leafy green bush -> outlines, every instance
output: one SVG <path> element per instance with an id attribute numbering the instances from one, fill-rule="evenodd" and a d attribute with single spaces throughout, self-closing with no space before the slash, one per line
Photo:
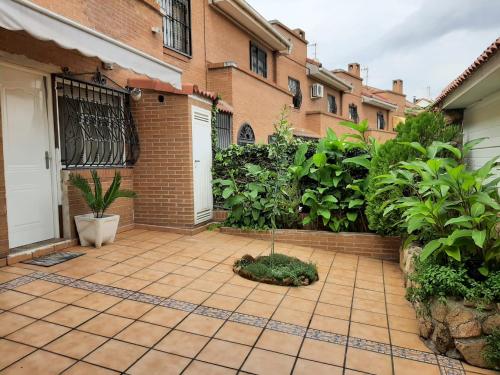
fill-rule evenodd
<path id="1" fill-rule="evenodd" d="M 405 122 L 398 125 L 396 139 L 388 141 L 381 145 L 373 159 L 368 179 L 366 214 L 370 229 L 382 235 L 400 235 L 404 232 L 400 226 L 401 217 L 398 212 L 393 212 L 387 215 L 383 215 L 383 204 L 388 200 L 393 199 L 406 193 L 400 187 L 396 186 L 391 190 L 379 195 L 374 194 L 377 190 L 376 181 L 377 176 L 388 173 L 399 161 L 412 161 L 419 155 L 416 151 L 398 142 L 419 142 L 425 147 L 429 146 L 433 141 L 437 141 L 458 143 L 460 138 L 460 127 L 456 125 L 447 125 L 441 113 L 424 112 L 414 117 L 408 117 Z"/>
<path id="2" fill-rule="evenodd" d="M 316 266 L 312 263 L 306 263 L 294 257 L 290 257 L 283 254 L 273 254 L 268 256 L 260 256 L 254 259 L 247 259 L 252 257 L 246 256 L 235 262 L 235 268 L 242 272 L 238 272 L 243 276 L 250 277 L 255 280 L 260 280 L 266 282 L 273 282 L 291 284 L 297 286 L 311 283 L 319 279 Z"/>
<path id="3" fill-rule="evenodd" d="M 483 354 L 484 358 L 488 364 L 496 369 L 500 369 L 500 328 L 495 329 L 491 335 L 486 336 L 486 345 L 483 350 Z"/>
<path id="4" fill-rule="evenodd" d="M 487 305 L 491 303 L 500 301 L 500 271 L 492 272 L 483 281 L 478 281 L 469 276 L 469 271 L 464 264 L 456 263 L 449 265 L 439 265 L 431 261 L 418 261 L 417 259 L 415 272 L 409 276 L 415 287 L 411 287 L 407 289 L 407 299 L 412 302 L 418 302 L 427 303 L 431 298 L 436 297 L 444 300 L 448 297 L 455 297 L 464 298 L 475 303 L 479 307 Z"/>
<path id="5" fill-rule="evenodd" d="M 437 263 L 445 265 L 455 261 L 467 264 L 471 275 L 478 279 L 492 270 L 497 270 L 500 265 L 500 241 L 497 230 L 500 220 L 498 213 L 500 209 L 498 190 L 499 177 L 495 179 L 493 171 L 498 156 L 477 170 L 469 170 L 463 161 L 468 152 L 482 140 L 477 140 L 465 144 L 461 150 L 446 143 L 434 142 L 426 148 L 416 142 L 407 144 L 422 154 L 420 158 L 411 162 L 401 162 L 398 168 L 385 175 L 379 176 L 379 193 L 390 191 L 396 186 L 410 191 L 410 195 L 393 199 L 385 209 L 384 215 L 395 210 L 401 214 L 403 219 L 402 225 L 410 235 L 414 235 L 422 242 L 426 242 L 421 255 L 422 261 L 433 256 Z M 443 149 L 454 155 L 454 159 L 437 157 L 438 152 Z"/>

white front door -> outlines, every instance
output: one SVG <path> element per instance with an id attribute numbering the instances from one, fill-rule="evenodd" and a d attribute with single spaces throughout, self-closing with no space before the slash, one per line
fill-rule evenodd
<path id="1" fill-rule="evenodd" d="M 192 106 L 192 145 L 193 161 L 194 195 L 195 225 L 196 224 L 206 221 L 212 218 L 213 212 L 212 179 L 212 155 L 211 132 L 211 115 L 210 111 L 194 106 Z"/>
<path id="2" fill-rule="evenodd" d="M 2 125 L 4 164 L 6 189 L 9 247 L 11 248 L 56 237 L 54 214 L 54 203 L 52 185 L 52 165 L 51 158 L 52 152 L 49 139 L 49 129 L 47 93 L 50 84 L 43 75 L 0 65 L 0 105 Z"/>

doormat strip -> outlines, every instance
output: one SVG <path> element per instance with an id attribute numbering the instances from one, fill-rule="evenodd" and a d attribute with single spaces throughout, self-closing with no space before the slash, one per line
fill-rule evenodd
<path id="1" fill-rule="evenodd" d="M 27 264 L 48 267 L 65 262 L 66 261 L 76 258 L 85 254 L 86 253 L 59 252 L 33 259 L 22 261 L 22 263 Z"/>

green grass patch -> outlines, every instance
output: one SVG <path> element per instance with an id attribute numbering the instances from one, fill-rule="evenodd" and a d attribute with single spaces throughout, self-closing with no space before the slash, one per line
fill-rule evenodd
<path id="1" fill-rule="evenodd" d="M 236 261 L 233 267 L 234 272 L 245 278 L 271 284 L 295 286 L 308 285 L 319 279 L 316 265 L 310 262 L 308 263 L 302 261 L 297 258 L 288 256 L 283 254 L 275 254 L 267 256 L 260 256 L 254 259 L 251 255 L 246 255 Z"/>

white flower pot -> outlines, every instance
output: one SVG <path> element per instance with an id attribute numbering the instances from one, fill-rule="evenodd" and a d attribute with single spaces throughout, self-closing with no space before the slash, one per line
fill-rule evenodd
<path id="1" fill-rule="evenodd" d="M 81 246 L 90 246 L 94 245 L 96 248 L 100 248 L 104 244 L 111 243 L 114 241 L 117 230 L 120 217 L 119 215 L 105 215 L 101 218 L 95 218 L 93 214 L 86 214 L 84 215 L 79 215 L 74 217 L 80 241 Z"/>

